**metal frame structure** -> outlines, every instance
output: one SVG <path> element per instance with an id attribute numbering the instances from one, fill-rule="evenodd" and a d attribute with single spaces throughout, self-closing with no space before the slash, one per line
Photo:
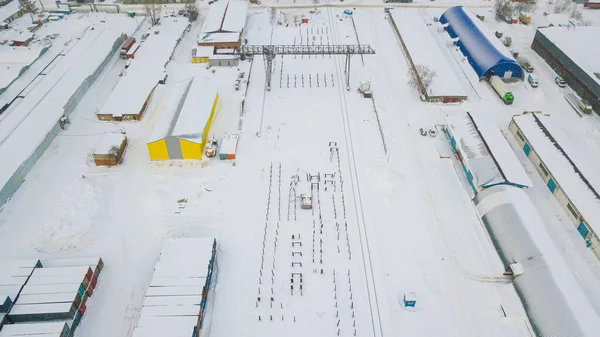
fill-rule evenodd
<path id="1" fill-rule="evenodd" d="M 349 86 L 350 70 L 350 59 L 352 55 L 375 54 L 375 50 L 369 45 L 243 45 L 240 50 L 240 54 L 247 57 L 251 57 L 255 55 L 262 55 L 266 63 L 266 76 L 267 90 L 271 90 L 271 85 L 272 63 L 276 55 L 345 55 L 345 69 L 347 90 L 350 90 Z"/>

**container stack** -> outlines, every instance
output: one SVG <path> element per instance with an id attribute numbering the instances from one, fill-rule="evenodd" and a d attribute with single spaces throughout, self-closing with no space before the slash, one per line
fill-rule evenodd
<path id="1" fill-rule="evenodd" d="M 97 284 L 98 277 L 103 267 L 103 261 L 99 258 L 80 258 L 78 259 L 54 259 L 41 261 L 40 266 L 34 269 L 8 313 L 7 321 L 14 324 L 6 324 L 0 331 L 0 337 L 11 336 L 36 335 L 40 334 L 59 337 L 68 337 L 72 336 L 87 308 L 87 299 L 92 295 Z"/>
<path id="2" fill-rule="evenodd" d="M 42 267 L 40 260 L 33 259 L 31 260 L 8 260 L 0 261 L 0 330 L 6 321 L 6 317 L 24 286 L 36 267 Z"/>
<path id="3" fill-rule="evenodd" d="M 146 293 L 140 319 L 133 333 L 133 337 L 167 335 L 171 337 L 199 337 L 203 323 L 208 293 L 210 287 L 216 255 L 216 240 L 212 238 L 203 238 L 201 239 L 169 239 L 163 245 L 159 260 L 156 264 L 150 286 Z"/>

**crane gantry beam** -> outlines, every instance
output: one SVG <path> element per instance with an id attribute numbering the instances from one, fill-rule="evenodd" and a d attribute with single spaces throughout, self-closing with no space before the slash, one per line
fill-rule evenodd
<path id="1" fill-rule="evenodd" d="M 350 64 L 350 58 L 352 55 L 375 54 L 375 50 L 369 45 L 245 45 L 241 47 L 239 54 L 248 57 L 261 54 L 266 62 L 266 76 L 267 90 L 270 90 L 271 86 L 272 62 L 276 55 L 346 55 L 345 66 L 346 82 L 347 90 L 349 90 Z"/>

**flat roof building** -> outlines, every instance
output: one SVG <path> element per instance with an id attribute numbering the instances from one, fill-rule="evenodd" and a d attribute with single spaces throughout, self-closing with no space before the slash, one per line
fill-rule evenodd
<path id="1" fill-rule="evenodd" d="M 248 3 L 239 1 L 220 1 L 213 4 L 210 9 L 201 31 L 197 42 L 199 46 L 212 46 L 218 49 L 223 48 L 240 50 L 242 33 L 245 26 L 248 7 Z"/>
<path id="2" fill-rule="evenodd" d="M 588 130 L 581 120 L 570 124 L 568 132 L 563 129 L 550 117 L 532 113 L 512 117 L 509 128 L 515 139 L 544 181 L 547 187 L 557 200 L 584 240 L 585 244 L 600 258 L 600 241 L 598 237 L 600 230 L 600 179 L 596 172 L 600 164 L 600 158 L 596 144 L 600 143 L 600 134 L 595 130 Z M 580 149 L 591 149 L 584 152 Z M 587 136 L 581 138 L 582 133 Z"/>
<path id="3" fill-rule="evenodd" d="M 522 188 L 526 188 L 532 185 L 530 180 L 518 159 L 498 127 L 490 122 L 484 117 L 478 114 L 467 112 L 467 113 L 446 118 L 447 125 L 445 129 L 446 135 L 450 141 L 452 149 L 456 154 L 467 177 L 468 182 L 474 193 L 478 193 L 485 189 L 497 185 L 510 185 Z"/>
<path id="4" fill-rule="evenodd" d="M 427 101 L 434 102 L 450 103 L 463 101 L 467 99 L 466 93 L 449 63 L 443 55 L 434 38 L 422 18 L 418 9 L 394 9 L 389 11 L 392 19 L 392 24 L 399 38 L 410 67 L 417 78 L 418 85 L 420 93 L 425 96 Z M 418 66 L 424 66 L 436 73 L 428 87 L 425 88 L 421 75 L 418 70 Z"/>
<path id="5" fill-rule="evenodd" d="M 559 27 L 553 27 L 539 28 L 536 33 L 531 48 L 539 54 L 565 81 L 580 96 L 588 101 L 596 112 L 600 112 L 600 44 L 597 42 L 600 36 L 600 27 L 584 26 L 575 28 Z"/>

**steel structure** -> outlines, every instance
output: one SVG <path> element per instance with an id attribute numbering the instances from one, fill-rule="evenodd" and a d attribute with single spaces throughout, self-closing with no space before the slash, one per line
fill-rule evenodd
<path id="1" fill-rule="evenodd" d="M 244 56 L 249 57 L 256 55 L 262 55 L 266 62 L 266 74 L 267 90 L 270 90 L 271 86 L 272 62 L 276 55 L 345 55 L 345 69 L 347 90 L 349 90 L 350 64 L 350 59 L 352 55 L 375 54 L 375 50 L 369 45 L 245 45 L 241 47 L 240 54 Z"/>

